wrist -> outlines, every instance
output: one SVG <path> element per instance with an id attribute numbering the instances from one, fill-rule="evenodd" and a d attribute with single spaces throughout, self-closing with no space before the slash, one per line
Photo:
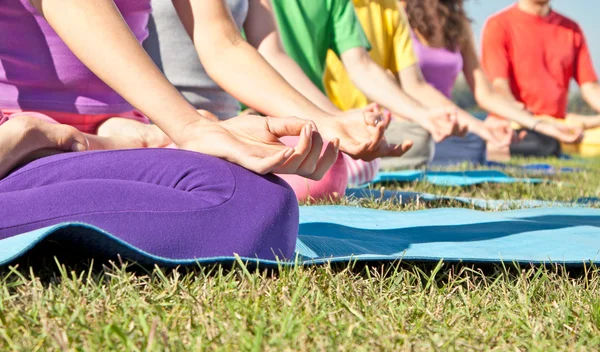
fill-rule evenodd
<path id="1" fill-rule="evenodd" d="M 475 134 L 479 136 L 483 136 L 487 134 L 485 133 L 490 131 L 490 129 L 482 122 L 484 121 L 479 121 L 479 123 L 473 122 L 467 123 L 467 128 L 468 132 Z"/>
<path id="2" fill-rule="evenodd" d="M 534 122 L 533 122 L 529 128 L 530 131 L 536 132 L 536 130 L 537 126 L 541 123 L 543 123 L 543 120 L 539 119 L 538 119 Z"/>
<path id="3" fill-rule="evenodd" d="M 197 112 L 194 114 L 188 114 L 184 116 L 181 116 L 177 119 L 178 123 L 173 130 L 168 130 L 167 134 L 176 145 L 182 145 L 192 138 L 196 138 L 194 136 L 197 132 L 199 127 L 204 126 L 211 124 L 219 123 L 219 121 L 213 121 Z"/>

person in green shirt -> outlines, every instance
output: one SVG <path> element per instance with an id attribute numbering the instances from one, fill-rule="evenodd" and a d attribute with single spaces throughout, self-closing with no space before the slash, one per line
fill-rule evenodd
<path id="1" fill-rule="evenodd" d="M 454 109 L 429 109 L 405 93 L 396 80 L 369 57 L 370 45 L 355 12 L 352 0 L 272 0 L 273 11 L 277 20 L 280 34 L 286 52 L 300 66 L 315 85 L 325 92 L 323 78 L 326 68 L 327 51 L 332 50 L 341 60 L 355 86 L 371 100 L 387 108 L 394 114 L 404 118 L 428 132 L 437 143 L 450 136 L 463 136 L 466 132 L 466 125 L 459 122 Z M 386 133 L 386 138 L 392 142 L 399 142 L 393 138 L 405 139 L 406 135 L 396 133 L 390 134 Z M 388 132 L 392 129 L 392 123 Z"/>

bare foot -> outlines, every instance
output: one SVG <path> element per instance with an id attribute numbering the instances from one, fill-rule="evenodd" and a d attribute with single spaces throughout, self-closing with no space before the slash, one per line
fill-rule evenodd
<path id="1" fill-rule="evenodd" d="M 169 137 L 155 125 L 146 124 L 126 118 L 114 117 L 101 124 L 96 134 L 106 140 L 102 141 L 109 144 L 110 146 L 104 146 L 97 149 L 119 149 L 142 148 L 162 148 L 172 143 Z"/>
<path id="2" fill-rule="evenodd" d="M 89 144 L 84 134 L 79 131 L 75 128 L 67 125 L 49 123 L 33 117 L 23 115 L 10 120 L 0 126 L 0 178 L 4 176 L 15 167 L 19 165 L 47 155 L 71 151 L 83 151 L 88 149 Z"/>

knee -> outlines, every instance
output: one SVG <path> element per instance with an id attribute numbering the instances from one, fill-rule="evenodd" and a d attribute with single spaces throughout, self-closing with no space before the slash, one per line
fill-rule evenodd
<path id="1" fill-rule="evenodd" d="M 413 140 L 413 147 L 401 157 L 387 157 L 382 159 L 381 166 L 384 169 L 415 168 L 424 166 L 432 161 L 435 151 L 435 143 L 430 134 L 416 123 L 402 121 L 394 124 L 393 130 L 386 132 L 386 137 L 390 143 L 398 144 L 408 140 Z"/>
<path id="2" fill-rule="evenodd" d="M 235 231 L 235 247 L 233 251 L 243 257 L 257 257 L 261 259 L 293 259 L 294 255 L 299 225 L 299 207 L 294 191 L 285 181 L 274 175 L 260 176 L 233 165 L 236 181 L 236 189 L 234 197 L 228 203 L 229 226 Z"/>
<path id="3" fill-rule="evenodd" d="M 529 131 L 524 140 L 516 144 L 510 145 L 510 151 L 511 155 L 515 155 L 529 157 L 546 157 L 559 156 L 561 152 L 561 146 L 558 141 L 551 137 L 534 132 Z"/>
<path id="4" fill-rule="evenodd" d="M 341 153 L 339 153 L 336 162 L 328 171 L 322 179 L 318 181 L 312 180 L 296 175 L 279 175 L 291 188 L 295 194 L 296 198 L 300 201 L 305 201 L 311 199 L 317 200 L 330 199 L 336 199 L 344 195 L 348 182 L 348 173 L 346 163 Z"/>

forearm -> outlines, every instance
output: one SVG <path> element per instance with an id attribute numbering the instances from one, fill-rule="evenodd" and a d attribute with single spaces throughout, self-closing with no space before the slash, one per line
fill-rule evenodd
<path id="1" fill-rule="evenodd" d="M 517 123 L 522 126 L 529 129 L 533 128 L 536 122 L 536 120 L 532 114 L 518 106 L 515 102 L 514 97 L 512 101 L 504 95 L 493 92 L 487 92 L 483 94 L 475 94 L 476 101 L 481 108 L 490 113 L 495 115 Z"/>
<path id="2" fill-rule="evenodd" d="M 413 85 L 406 86 L 406 90 L 409 95 L 426 107 L 431 109 L 440 108 L 451 108 L 456 110 L 459 122 L 467 126 L 469 131 L 479 135 L 485 127 L 482 121 L 476 118 L 466 111 L 460 108 L 451 100 L 442 93 L 426 82 L 423 81 Z"/>
<path id="3" fill-rule="evenodd" d="M 194 42 L 198 54 L 207 73 L 222 88 L 241 102 L 258 111 L 270 116 L 286 116 L 311 117 L 325 114 L 323 111 L 297 91 L 259 54 L 257 50 L 243 39 L 238 28 L 231 19 L 227 5 L 223 0 L 209 1 L 174 0 L 173 2 L 184 27 Z"/>
<path id="4" fill-rule="evenodd" d="M 576 122 L 581 125 L 584 129 L 591 129 L 595 128 L 600 127 L 600 115 L 591 116 L 587 115 L 582 115 L 569 113 L 568 115 L 567 113 L 567 120 L 572 122 Z"/>
<path id="5" fill-rule="evenodd" d="M 488 94 L 494 93 L 496 95 L 501 98 L 506 102 L 517 105 L 523 104 L 517 100 L 511 90 L 509 84 L 507 80 L 500 80 L 503 82 L 494 82 L 488 90 Z M 479 93 L 477 90 L 480 87 L 475 87 L 475 95 L 476 99 Z"/>
<path id="6" fill-rule="evenodd" d="M 272 67 L 283 76 L 283 78 L 305 97 L 325 112 L 333 115 L 341 113 L 341 110 L 334 105 L 331 101 L 307 76 L 297 63 L 284 52 L 262 53 L 263 56 Z"/>
<path id="7" fill-rule="evenodd" d="M 588 83 L 582 86 L 582 94 L 586 102 L 596 111 L 600 114 L 600 85 L 597 81 L 592 83 Z"/>
<path id="8" fill-rule="evenodd" d="M 371 60 L 361 60 L 361 63 L 357 63 L 345 64 L 350 77 L 357 88 L 371 100 L 387 108 L 393 113 L 409 120 L 419 123 L 426 110 L 424 106 L 408 95 L 404 92 L 398 83 L 392 76 L 387 74 L 384 70 Z"/>
<path id="9" fill-rule="evenodd" d="M 70 49 L 87 67 L 137 109 L 146 115 L 176 142 L 180 139 L 185 126 L 202 118 L 166 79 L 155 66 L 131 32 L 112 0 L 34 0 L 32 2 Z"/>
<path id="10" fill-rule="evenodd" d="M 217 43 L 212 44 L 213 51 L 209 56 L 200 47 L 198 50 L 208 74 L 220 86 L 237 99 L 250 107 L 267 115 L 280 116 L 314 117 L 327 114 L 295 89 L 271 66 L 264 59 L 254 48 L 245 42 L 241 41 L 230 45 L 220 44 L 222 48 L 216 49 Z M 245 60 L 240 60 L 241 56 Z"/>

